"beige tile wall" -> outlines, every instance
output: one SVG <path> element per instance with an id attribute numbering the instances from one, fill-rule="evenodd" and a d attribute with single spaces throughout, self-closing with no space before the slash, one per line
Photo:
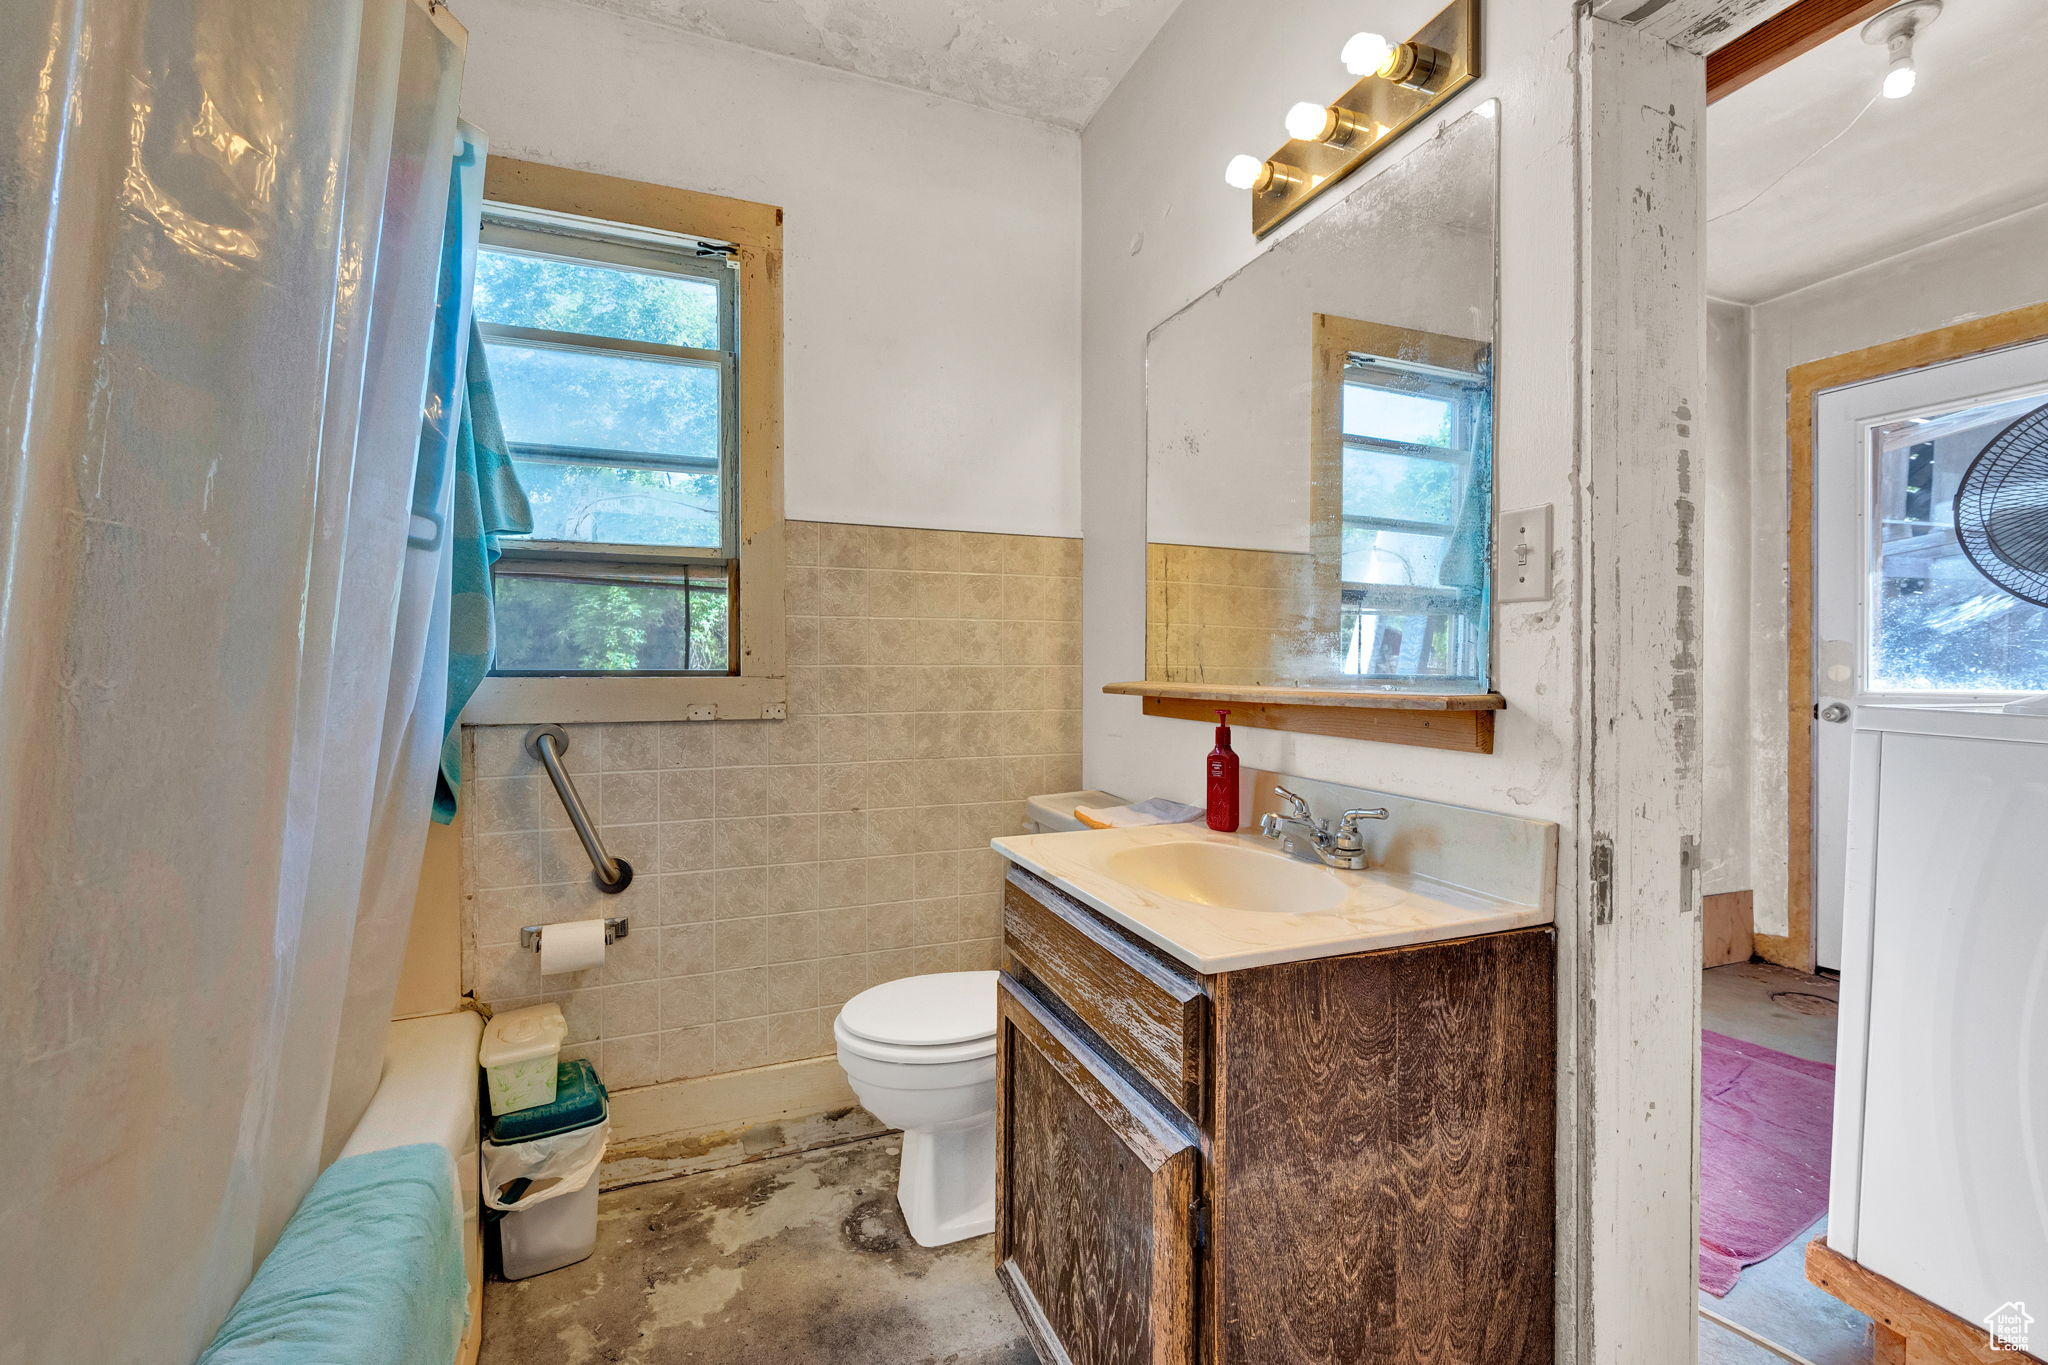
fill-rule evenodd
<path id="1" fill-rule="evenodd" d="M 635 884 L 614 898 L 591 887 L 588 862 L 546 780 L 518 747 L 524 727 L 474 727 L 465 831 L 465 979 L 478 998 L 498 1008 L 557 999 L 569 1020 L 571 1055 L 591 1056 L 613 1090 L 827 1054 L 836 1007 L 864 987 L 903 975 L 996 966 L 1000 929 L 1000 866 L 988 839 L 1020 829 L 1025 797 L 1079 787 L 1079 541 L 791 521 L 788 526 L 791 717 L 784 722 L 676 722 L 574 726 L 566 759 L 612 850 L 636 866 Z M 516 946 L 521 925 L 625 914 L 633 924 L 602 970 L 541 980 L 535 955 Z"/>
<path id="2" fill-rule="evenodd" d="M 1323 674 L 1334 645 L 1334 600 L 1328 621 L 1318 621 L 1314 559 L 1304 554 L 1153 542 L 1148 545 L 1147 678 L 1216 685 L 1298 685 L 1304 677 Z"/>

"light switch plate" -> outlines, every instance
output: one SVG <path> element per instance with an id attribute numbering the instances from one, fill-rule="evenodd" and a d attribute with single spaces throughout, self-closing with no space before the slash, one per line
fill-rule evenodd
<path id="1" fill-rule="evenodd" d="M 1552 506 L 1544 506 L 1500 513 L 1495 544 L 1495 600 L 1501 603 L 1549 601 L 1552 597 L 1551 582 L 1552 537 Z"/>

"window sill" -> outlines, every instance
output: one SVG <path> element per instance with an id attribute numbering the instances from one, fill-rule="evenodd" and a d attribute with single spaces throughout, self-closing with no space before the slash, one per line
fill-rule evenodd
<path id="1" fill-rule="evenodd" d="M 711 677 L 487 677 L 462 713 L 461 722 L 469 725 L 741 719 L 785 719 L 787 714 L 788 678 L 779 676 Z"/>
<path id="2" fill-rule="evenodd" d="M 1104 693 L 1141 696 L 1145 715 L 1214 723 L 1218 703 L 1228 704 L 1229 724 L 1485 754 L 1493 753 L 1494 714 L 1507 705 L 1499 693 L 1430 694 L 1335 691 L 1279 687 L 1217 686 L 1150 681 L 1104 685 Z"/>

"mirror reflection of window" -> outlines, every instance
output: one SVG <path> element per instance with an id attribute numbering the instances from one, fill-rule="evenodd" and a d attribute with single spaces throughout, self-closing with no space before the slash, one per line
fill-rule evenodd
<path id="1" fill-rule="evenodd" d="M 1488 605 L 1485 567 L 1490 500 L 1490 383 L 1487 374 L 1353 352 L 1345 365 L 1341 393 L 1341 564 L 1340 671 L 1359 680 L 1398 684 L 1427 680 L 1433 685 L 1481 690 L 1486 686 Z"/>

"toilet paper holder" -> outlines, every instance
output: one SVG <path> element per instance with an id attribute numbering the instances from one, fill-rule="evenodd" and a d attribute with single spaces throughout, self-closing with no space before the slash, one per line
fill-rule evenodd
<path id="1" fill-rule="evenodd" d="M 608 947 L 619 939 L 629 936 L 629 919 L 625 917 L 605 918 L 605 942 Z M 522 950 L 539 952 L 542 932 L 546 926 L 536 925 L 521 927 L 519 941 Z"/>

